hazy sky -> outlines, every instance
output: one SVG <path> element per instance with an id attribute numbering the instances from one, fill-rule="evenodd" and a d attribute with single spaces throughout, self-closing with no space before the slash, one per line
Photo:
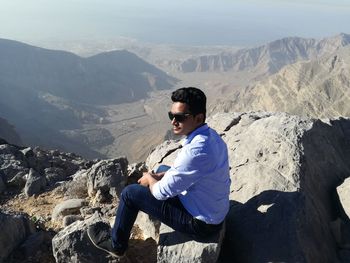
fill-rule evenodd
<path id="1" fill-rule="evenodd" d="M 341 32 L 350 33 L 350 0 L 321 0 L 317 1 L 309 0 L 245 0 L 144 0 L 0 0 L 0 38 L 5 38 L 23 41 L 37 41 L 50 39 L 65 40 L 90 39 L 102 40 L 122 36 L 134 38 L 147 42 L 190 45 L 256 45 L 287 36 L 294 36 L 320 38 L 337 34 Z"/>

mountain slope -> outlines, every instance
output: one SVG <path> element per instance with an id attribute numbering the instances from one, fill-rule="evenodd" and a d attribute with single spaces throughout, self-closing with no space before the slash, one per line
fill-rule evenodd
<path id="1" fill-rule="evenodd" d="M 15 129 L 15 127 L 10 124 L 9 124 L 7 120 L 0 117 L 0 138 L 4 139 L 9 143 L 19 145 L 23 144 L 22 143 L 21 139 L 17 133 Z"/>
<path id="2" fill-rule="evenodd" d="M 247 86 L 243 91 L 233 94 L 230 101 L 219 102 L 212 108 L 212 112 L 234 110 L 238 111 L 255 110 L 277 111 L 288 112 L 294 114 L 319 118 L 329 117 L 350 116 L 350 46 L 346 46 L 333 54 L 308 62 L 299 62 L 285 67 L 276 74 L 271 76 L 267 79 L 259 82 L 255 85 Z"/>
<path id="3" fill-rule="evenodd" d="M 0 117 L 6 119 L 15 126 L 24 143 L 34 146 L 38 145 L 45 148 L 56 148 L 66 151 L 76 152 L 88 158 L 99 158 L 103 156 L 90 147 L 89 142 L 93 139 L 79 132 L 84 129 L 84 125 L 90 125 L 98 129 L 107 113 L 104 109 L 106 105 L 137 101 L 148 97 L 149 91 L 169 89 L 177 80 L 142 60 L 132 53 L 125 51 L 115 51 L 103 53 L 87 58 L 83 58 L 68 52 L 49 50 L 28 45 L 15 41 L 0 39 Z M 105 139 L 104 143 L 110 143 L 114 138 L 103 129 L 102 130 Z M 73 130 L 76 135 L 71 136 Z"/>
<path id="4" fill-rule="evenodd" d="M 180 71 L 185 72 L 206 72 L 217 71 L 221 72 L 230 71 L 254 71 L 257 77 L 261 77 L 275 73 L 284 66 L 299 61 L 313 59 L 327 54 L 331 54 L 341 47 L 350 44 L 350 35 L 344 34 L 342 33 L 337 36 L 320 40 L 291 37 L 274 41 L 265 45 L 254 48 L 247 49 L 243 49 L 233 53 L 226 52 L 215 55 L 202 56 L 189 59 L 183 62 L 180 66 Z"/>
<path id="5" fill-rule="evenodd" d="M 167 89 L 172 87 L 176 80 L 160 70 L 142 60 L 132 53 L 125 51 L 114 51 L 105 53 L 88 58 L 82 58 L 69 52 L 57 51 L 35 47 L 11 40 L 0 39 L 0 81 L 6 82 L 19 87 L 24 87 L 29 90 L 48 92 L 54 95 L 82 103 L 99 104 L 113 104 L 139 100 L 146 97 L 148 92 L 156 89 Z"/>

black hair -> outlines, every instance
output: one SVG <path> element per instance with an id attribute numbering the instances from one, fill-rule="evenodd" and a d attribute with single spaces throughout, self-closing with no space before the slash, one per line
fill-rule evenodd
<path id="1" fill-rule="evenodd" d="M 183 87 L 173 92 L 171 98 L 173 102 L 180 102 L 185 103 L 188 105 L 189 111 L 191 114 L 196 115 L 200 113 L 204 113 L 204 120 L 206 116 L 206 96 L 203 91 L 197 88 L 193 87 Z"/>

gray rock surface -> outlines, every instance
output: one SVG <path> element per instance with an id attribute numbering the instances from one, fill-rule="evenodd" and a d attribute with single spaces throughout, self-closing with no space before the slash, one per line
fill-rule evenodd
<path id="1" fill-rule="evenodd" d="M 0 238 L 0 263 L 5 262 L 10 253 L 26 239 L 30 234 L 34 233 L 35 229 L 34 225 L 26 218 L 22 215 L 17 215 L 4 213 L 0 211 L 0 227 L 1 231 Z"/>
<path id="2" fill-rule="evenodd" d="M 348 178 L 338 187 L 337 188 L 337 192 L 339 196 L 340 201 L 345 212 L 349 220 L 350 220 L 350 178 Z"/>
<path id="3" fill-rule="evenodd" d="M 171 228 L 164 224 L 161 224 L 160 228 L 158 248 L 157 255 L 157 262 L 162 263 L 175 263 L 179 262 L 186 263 L 206 263 L 217 262 L 219 255 L 222 242 L 224 235 L 225 229 L 223 228 L 221 232 L 215 236 L 204 240 L 194 240 L 191 236 L 175 231 Z"/>
<path id="4" fill-rule="evenodd" d="M 63 217 L 62 223 L 63 227 L 65 227 L 79 220 L 83 220 L 84 218 L 82 216 L 78 215 L 67 215 Z"/>
<path id="5" fill-rule="evenodd" d="M 230 163 L 231 189 L 230 199 L 231 205 L 227 219 L 225 238 L 219 262 L 338 262 L 338 248 L 330 224 L 340 214 L 333 208 L 339 205 L 333 197 L 337 187 L 350 173 L 350 120 L 343 118 L 332 120 L 315 120 L 281 113 L 251 112 L 249 113 L 225 113 L 217 114 L 208 119 L 209 126 L 217 130 L 228 145 Z M 147 159 L 148 167 L 156 166 L 163 156 L 174 148 L 174 142 L 163 142 Z M 163 164 L 171 164 L 178 152 L 174 151 L 163 160 Z"/>
<path id="6" fill-rule="evenodd" d="M 161 144 L 156 147 L 151 153 L 148 157 L 146 161 L 146 165 L 148 168 L 148 170 L 152 170 L 155 171 L 160 164 L 168 165 L 171 166 L 175 159 L 181 142 L 177 141 L 168 140 Z"/>
<path id="7" fill-rule="evenodd" d="M 57 182 L 66 180 L 67 176 L 66 172 L 64 169 L 55 167 L 44 168 L 44 173 L 47 180 L 48 185 L 53 185 Z"/>
<path id="8" fill-rule="evenodd" d="M 97 197 L 102 202 L 109 199 L 114 196 L 120 194 L 127 181 L 127 170 L 128 162 L 126 158 L 122 157 L 117 159 L 103 160 L 95 164 L 87 171 L 88 179 L 87 178 L 88 193 L 90 197 Z"/>
<path id="9" fill-rule="evenodd" d="M 161 223 L 157 220 L 153 218 L 152 218 L 147 214 L 141 211 L 140 211 L 136 219 L 135 223 L 142 231 L 143 237 L 144 239 L 151 238 L 158 242 L 159 239 L 159 231 Z"/>
<path id="10" fill-rule="evenodd" d="M 70 215 L 80 215 L 80 210 L 82 207 L 87 205 L 89 203 L 84 199 L 68 199 L 70 200 L 66 200 L 56 205 L 52 213 L 52 221 L 56 221 L 65 216 Z"/>
<path id="11" fill-rule="evenodd" d="M 4 191 L 6 190 L 6 186 L 4 182 L 3 181 L 1 174 L 0 172 L 0 194 Z"/>
<path id="12" fill-rule="evenodd" d="M 28 197 L 39 193 L 44 190 L 47 183 L 46 178 L 38 173 L 38 172 L 31 168 L 28 175 L 28 179 L 27 180 L 24 188 L 24 192 Z"/>
<path id="13" fill-rule="evenodd" d="M 89 225 L 93 224 L 99 221 L 103 221 L 102 219 L 95 215 L 88 219 L 84 221 L 77 221 L 63 229 L 53 237 L 52 243 L 53 253 L 57 263 L 63 263 L 70 262 L 74 263 L 83 262 L 87 263 L 104 262 L 113 262 L 113 259 L 106 253 L 96 248 L 91 242 L 86 232 Z"/>
<path id="14" fill-rule="evenodd" d="M 0 146 L 0 170 L 3 171 L 4 176 L 3 179 L 5 183 L 9 181 L 20 172 L 24 169 L 28 167 L 28 165 L 23 154 L 16 146 L 7 144 L 3 144 L 1 145 Z"/>
<path id="15" fill-rule="evenodd" d="M 348 119 L 344 119 L 322 122 L 318 120 L 306 119 L 286 114 L 251 113 L 235 116 L 233 122 L 227 124 L 223 137 L 228 144 L 231 169 L 231 208 L 228 216 L 225 246 L 223 252 L 227 258 L 234 258 L 240 262 L 288 261 L 295 262 L 337 262 L 337 248 L 330 227 L 334 214 L 334 201 L 329 194 L 346 177 L 350 175 L 349 132 L 350 123 Z M 224 116 L 213 116 L 213 127 Z"/>
<path id="16" fill-rule="evenodd" d="M 32 234 L 19 246 L 19 248 L 14 251 L 16 258 L 22 262 L 37 262 L 38 260 L 36 257 L 37 253 L 39 253 L 42 251 L 46 251 L 50 249 L 51 247 L 52 234 L 49 232 L 44 231 L 40 231 Z"/>

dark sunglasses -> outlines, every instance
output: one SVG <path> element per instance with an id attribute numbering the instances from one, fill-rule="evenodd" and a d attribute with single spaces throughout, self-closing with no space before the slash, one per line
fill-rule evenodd
<path id="1" fill-rule="evenodd" d="M 172 121 L 174 118 L 176 122 L 184 122 L 189 115 L 192 115 L 189 113 L 176 113 L 174 114 L 169 111 L 168 114 L 170 120 Z"/>

